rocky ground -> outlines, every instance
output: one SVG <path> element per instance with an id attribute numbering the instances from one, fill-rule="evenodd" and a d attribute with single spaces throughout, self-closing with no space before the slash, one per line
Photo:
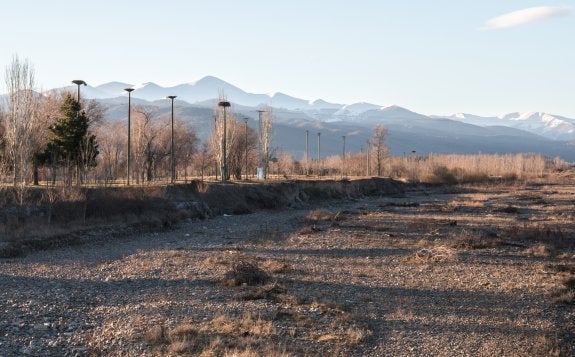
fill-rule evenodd
<path id="1" fill-rule="evenodd" d="M 379 356 L 394 355 L 494 356 L 575 355 L 574 279 L 575 269 L 574 217 L 575 187 L 570 185 L 498 185 L 477 187 L 441 188 L 416 188 L 401 195 L 386 195 L 335 201 L 319 206 L 218 217 L 184 222 L 169 232 L 141 234 L 111 240 L 101 239 L 78 246 L 35 252 L 24 257 L 0 260 L 0 356 L 76 356 L 237 355 L 241 356 L 322 355 Z"/>

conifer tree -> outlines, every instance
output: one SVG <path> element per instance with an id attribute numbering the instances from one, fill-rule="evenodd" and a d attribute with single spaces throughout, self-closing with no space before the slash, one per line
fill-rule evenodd
<path id="1" fill-rule="evenodd" d="M 81 111 L 81 104 L 69 94 L 67 94 L 60 109 L 60 118 L 53 124 L 49 128 L 51 137 L 47 144 L 45 151 L 39 158 L 40 163 L 66 168 L 67 178 L 70 179 L 73 173 L 79 183 L 88 168 L 96 166 L 96 158 L 99 153 L 95 135 L 91 134 L 89 130 L 90 121 L 84 111 Z"/>

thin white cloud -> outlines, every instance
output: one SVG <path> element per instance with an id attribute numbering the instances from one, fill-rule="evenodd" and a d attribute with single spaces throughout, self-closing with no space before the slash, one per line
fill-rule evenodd
<path id="1" fill-rule="evenodd" d="M 548 20 L 554 18 L 565 16 L 570 14 L 571 10 L 567 7 L 545 6 L 533 7 L 512 12 L 495 17 L 487 21 L 482 29 L 490 30 L 495 29 L 507 28 L 537 22 Z"/>

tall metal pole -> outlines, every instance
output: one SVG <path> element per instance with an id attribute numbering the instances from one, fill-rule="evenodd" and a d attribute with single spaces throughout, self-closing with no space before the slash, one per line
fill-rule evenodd
<path id="1" fill-rule="evenodd" d="M 226 111 L 226 107 L 230 107 L 230 103 L 226 101 L 222 101 L 217 104 L 222 107 L 223 107 L 224 126 L 223 127 L 223 152 L 222 156 L 223 156 L 222 170 L 221 174 L 222 178 L 222 182 L 226 182 L 228 176 L 227 163 L 227 134 Z"/>
<path id="2" fill-rule="evenodd" d="M 126 173 L 127 181 L 127 186 L 131 185 L 130 184 L 131 164 L 131 92 L 135 89 L 131 88 L 125 88 L 124 90 L 128 92 L 128 126 L 127 159 L 127 175 Z"/>
<path id="3" fill-rule="evenodd" d="M 306 144 L 305 159 L 305 163 L 306 167 L 305 168 L 305 172 L 306 176 L 309 175 L 309 130 L 306 130 Z"/>
<path id="4" fill-rule="evenodd" d="M 321 156 L 320 151 L 321 147 L 320 143 L 321 144 L 320 138 L 321 136 L 321 132 L 319 132 L 317 133 L 318 141 L 317 160 L 318 162 L 318 177 L 321 176 Z"/>
<path id="5" fill-rule="evenodd" d="M 218 166 L 217 159 L 216 157 L 214 161 L 215 165 L 215 180 L 218 181 Z M 214 133 L 218 133 L 217 132 L 217 116 L 215 115 L 213 116 L 214 120 Z M 213 134 L 215 135 L 217 134 Z"/>
<path id="6" fill-rule="evenodd" d="M 174 146 L 174 99 L 178 96 L 171 95 L 166 98 L 171 99 L 171 183 L 174 184 L 175 182 L 175 167 Z"/>
<path id="7" fill-rule="evenodd" d="M 343 141 L 342 156 L 342 171 L 341 173 L 342 179 L 345 175 L 345 159 L 346 159 L 345 155 L 346 135 L 342 136 Z"/>
<path id="8" fill-rule="evenodd" d="M 370 176 L 370 141 L 368 140 L 365 142 L 367 143 L 366 156 L 366 160 L 367 176 Z"/>
<path id="9" fill-rule="evenodd" d="M 245 124 L 245 179 L 247 182 L 248 178 L 248 118 L 246 118 L 248 117 L 244 118 Z"/>
<path id="10" fill-rule="evenodd" d="M 263 141 L 262 134 L 262 114 L 266 111 L 262 110 L 258 110 L 258 120 L 259 118 L 258 127 L 258 146 L 259 154 L 258 171 L 259 169 L 263 170 L 263 146 L 262 139 Z M 263 178 L 265 178 L 267 174 L 263 173 Z"/>

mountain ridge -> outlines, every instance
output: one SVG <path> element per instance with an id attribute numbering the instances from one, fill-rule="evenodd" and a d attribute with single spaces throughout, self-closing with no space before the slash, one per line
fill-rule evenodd
<path id="1" fill-rule="evenodd" d="M 575 154 L 568 142 L 575 142 L 575 119 L 541 112 L 510 113 L 495 117 L 482 116 L 466 113 L 457 113 L 450 115 L 424 115 L 396 105 L 382 105 L 365 102 L 346 104 L 333 103 L 320 99 L 312 101 L 295 97 L 278 91 L 271 95 L 267 94 L 248 93 L 240 88 L 213 76 L 207 76 L 198 80 L 165 88 L 153 82 L 132 85 L 122 82 L 110 82 L 94 87 L 81 87 L 83 97 L 98 99 L 115 109 L 109 115 L 117 120 L 123 120 L 126 108 L 121 99 L 127 96 L 123 86 L 137 88 L 131 95 L 133 100 L 139 104 L 155 107 L 165 115 L 169 107 L 166 95 L 178 95 L 175 104 L 176 115 L 193 125 L 204 138 L 208 135 L 213 121 L 213 110 L 222 92 L 233 105 L 232 111 L 239 116 L 252 118 L 249 123 L 256 129 L 257 111 L 265 104 L 273 107 L 278 131 L 274 138 L 285 151 L 301 154 L 301 148 L 298 142 L 305 131 L 327 131 L 322 137 L 322 144 L 325 148 L 325 153 L 340 153 L 341 136 L 348 136 L 348 148 L 359 151 L 370 137 L 373 126 L 380 124 L 388 128 L 390 146 L 394 154 L 416 151 L 420 153 L 499 153 L 536 152 L 551 156 L 560 156 L 575 161 Z M 76 91 L 76 86 L 62 88 Z"/>

